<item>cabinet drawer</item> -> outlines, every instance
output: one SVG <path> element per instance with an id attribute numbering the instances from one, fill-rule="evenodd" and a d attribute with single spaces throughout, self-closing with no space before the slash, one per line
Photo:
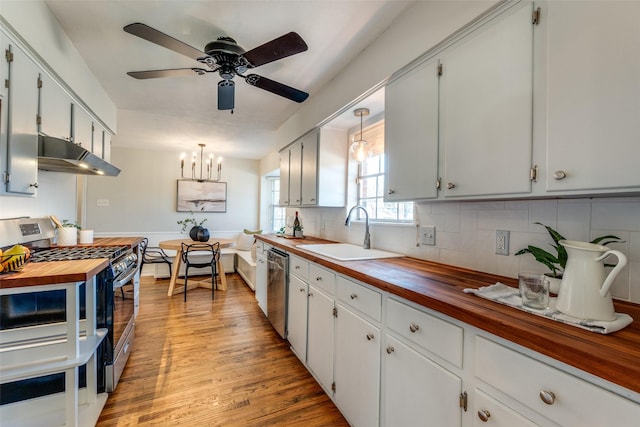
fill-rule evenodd
<path id="1" fill-rule="evenodd" d="M 309 262 L 299 257 L 294 255 L 290 255 L 289 260 L 289 272 L 297 276 L 305 281 L 307 281 L 309 277 Z"/>
<path id="2" fill-rule="evenodd" d="M 484 338 L 477 336 L 475 340 L 475 374 L 478 378 L 517 400 L 549 419 L 561 425 L 586 427 L 607 425 L 626 426 L 636 425 L 640 417 L 640 405 L 612 393 L 562 371 Z M 541 396 L 546 393 L 550 403 L 544 403 Z"/>
<path id="3" fill-rule="evenodd" d="M 491 397 L 478 389 L 475 389 L 474 396 L 474 421 L 473 425 L 476 427 L 488 426 L 503 427 L 517 427 L 521 426 L 528 427 L 535 427 L 535 424 L 512 409 Z"/>
<path id="4" fill-rule="evenodd" d="M 367 288 L 350 280 L 341 277 L 337 277 L 337 292 L 338 298 L 359 311 L 377 321 L 381 321 L 381 294 L 373 290 Z"/>
<path id="5" fill-rule="evenodd" d="M 309 283 L 314 285 L 327 292 L 334 296 L 335 293 L 335 279 L 336 281 L 335 273 L 329 270 L 312 263 L 309 263 Z"/>
<path id="6" fill-rule="evenodd" d="M 386 321 L 388 326 L 396 331 L 401 335 L 457 367 L 462 367 L 463 332 L 463 328 L 452 324 L 392 299 L 388 299 L 386 310 Z"/>

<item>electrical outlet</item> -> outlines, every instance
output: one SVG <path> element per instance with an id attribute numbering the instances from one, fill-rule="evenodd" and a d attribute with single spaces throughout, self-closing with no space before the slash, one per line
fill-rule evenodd
<path id="1" fill-rule="evenodd" d="M 507 230 L 496 230 L 495 253 L 501 255 L 509 255 L 509 238 L 510 232 Z"/>
<path id="2" fill-rule="evenodd" d="M 424 245 L 435 245 L 435 233 L 436 231 L 434 226 L 431 226 L 427 227 L 421 227 L 421 243 Z"/>
<path id="3" fill-rule="evenodd" d="M 106 207 L 110 205 L 109 200 L 110 199 L 97 199 L 97 201 L 96 205 L 99 207 Z"/>

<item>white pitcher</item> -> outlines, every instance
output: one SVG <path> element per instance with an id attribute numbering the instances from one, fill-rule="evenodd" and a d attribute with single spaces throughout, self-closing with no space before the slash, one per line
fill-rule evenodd
<path id="1" fill-rule="evenodd" d="M 566 314 L 581 319 L 586 319 L 606 321 L 615 321 L 615 313 L 611 296 L 609 291 L 614 279 L 627 262 L 626 256 L 622 253 L 604 246 L 585 242 L 563 240 L 559 242 L 566 249 L 568 256 L 558 296 L 556 308 Z M 615 255 L 618 259 L 618 263 L 609 274 L 605 276 L 604 259 L 611 255 Z"/>

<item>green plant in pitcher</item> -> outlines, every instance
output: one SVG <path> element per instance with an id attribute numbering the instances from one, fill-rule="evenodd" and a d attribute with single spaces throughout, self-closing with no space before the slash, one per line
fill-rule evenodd
<path id="1" fill-rule="evenodd" d="M 554 242 L 551 246 L 555 249 L 556 255 L 543 249 L 530 245 L 516 252 L 514 255 L 531 254 L 535 257 L 536 261 L 540 262 L 551 270 L 550 277 L 558 278 L 562 278 L 563 273 L 566 266 L 567 258 L 567 253 L 565 249 L 559 242 L 566 239 L 554 229 L 539 222 L 534 223 L 545 227 Z M 624 242 L 619 237 L 612 235 L 606 235 L 594 239 L 589 243 L 604 245 L 615 242 L 620 243 Z M 606 263 L 605 266 L 613 266 Z"/>

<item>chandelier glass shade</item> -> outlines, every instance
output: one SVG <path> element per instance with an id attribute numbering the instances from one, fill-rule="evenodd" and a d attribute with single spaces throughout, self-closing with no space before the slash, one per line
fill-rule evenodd
<path id="1" fill-rule="evenodd" d="M 371 153 L 368 146 L 368 142 L 363 139 L 363 117 L 369 115 L 369 109 L 365 108 L 359 108 L 354 110 L 354 114 L 356 117 L 360 117 L 360 134 L 358 140 L 354 135 L 354 140 L 350 146 L 350 155 L 354 161 L 361 162 L 371 155 Z"/>

